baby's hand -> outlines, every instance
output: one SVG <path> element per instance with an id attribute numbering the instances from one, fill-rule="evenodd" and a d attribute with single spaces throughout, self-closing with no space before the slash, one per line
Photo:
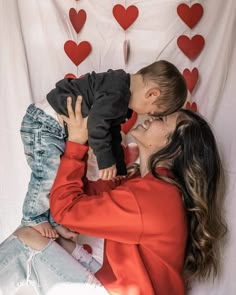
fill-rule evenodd
<path id="1" fill-rule="evenodd" d="M 103 180 L 111 180 L 115 177 L 117 172 L 116 166 L 115 164 L 110 167 L 105 169 L 99 170 L 99 177 Z"/>

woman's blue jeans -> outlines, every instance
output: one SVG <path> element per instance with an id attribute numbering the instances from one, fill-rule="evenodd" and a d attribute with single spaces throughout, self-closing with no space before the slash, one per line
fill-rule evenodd
<path id="1" fill-rule="evenodd" d="M 92 273 L 90 269 L 83 266 L 54 241 L 50 240 L 47 246 L 40 251 L 35 250 L 25 245 L 15 236 L 13 234 L 0 245 L 0 295 L 14 295 L 21 286 L 29 285 L 35 289 L 36 293 L 41 295 L 64 294 L 99 294 L 103 295 L 108 294 L 105 289 Z"/>

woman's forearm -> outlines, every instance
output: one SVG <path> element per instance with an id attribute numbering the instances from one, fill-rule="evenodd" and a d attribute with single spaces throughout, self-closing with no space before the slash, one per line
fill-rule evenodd
<path id="1" fill-rule="evenodd" d="M 73 203 L 73 199 L 84 193 L 83 189 L 83 185 L 82 178 L 84 177 L 86 169 L 86 163 L 84 160 L 87 154 L 88 146 L 83 145 L 76 143 L 68 141 L 66 145 L 65 151 L 60 164 L 55 181 L 50 194 L 50 209 L 55 221 L 61 224 L 63 223 L 61 219 L 64 215 L 64 214 Z"/>

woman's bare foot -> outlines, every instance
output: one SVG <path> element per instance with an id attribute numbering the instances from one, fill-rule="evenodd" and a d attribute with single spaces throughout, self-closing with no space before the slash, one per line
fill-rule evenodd
<path id="1" fill-rule="evenodd" d="M 45 222 L 34 226 L 31 226 L 40 233 L 42 233 L 40 234 L 44 237 L 52 238 L 55 239 L 59 237 L 58 233 L 57 232 L 51 225 L 49 222 Z"/>
<path id="2" fill-rule="evenodd" d="M 59 225 L 55 227 L 55 229 L 59 235 L 66 239 L 70 239 L 71 240 L 76 241 L 78 237 L 78 233 L 73 232 L 68 229 L 65 227 L 61 225 Z"/>

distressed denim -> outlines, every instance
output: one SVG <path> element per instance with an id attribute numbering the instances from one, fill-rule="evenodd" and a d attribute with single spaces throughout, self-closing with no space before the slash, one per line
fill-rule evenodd
<path id="1" fill-rule="evenodd" d="M 21 135 L 24 147 L 24 151 L 26 156 L 27 161 L 31 169 L 31 176 L 26 196 L 23 205 L 23 213 L 22 224 L 26 226 L 36 225 L 45 222 L 49 220 L 54 226 L 56 225 L 50 216 L 49 209 L 49 196 L 59 165 L 61 156 L 64 151 L 65 145 L 65 138 L 66 138 L 64 130 L 56 120 L 34 105 L 32 103 L 28 108 L 21 124 Z"/>
<path id="2" fill-rule="evenodd" d="M 96 294 L 103 295 L 108 294 L 106 290 L 90 271 L 83 266 L 76 260 L 54 241 L 50 240 L 46 247 L 45 247 L 40 251 L 35 250 L 27 246 L 16 237 L 13 234 L 0 245 L 0 295 L 13 295 L 22 287 L 27 285 L 33 287 L 36 293 L 40 295 L 65 294 Z"/>

